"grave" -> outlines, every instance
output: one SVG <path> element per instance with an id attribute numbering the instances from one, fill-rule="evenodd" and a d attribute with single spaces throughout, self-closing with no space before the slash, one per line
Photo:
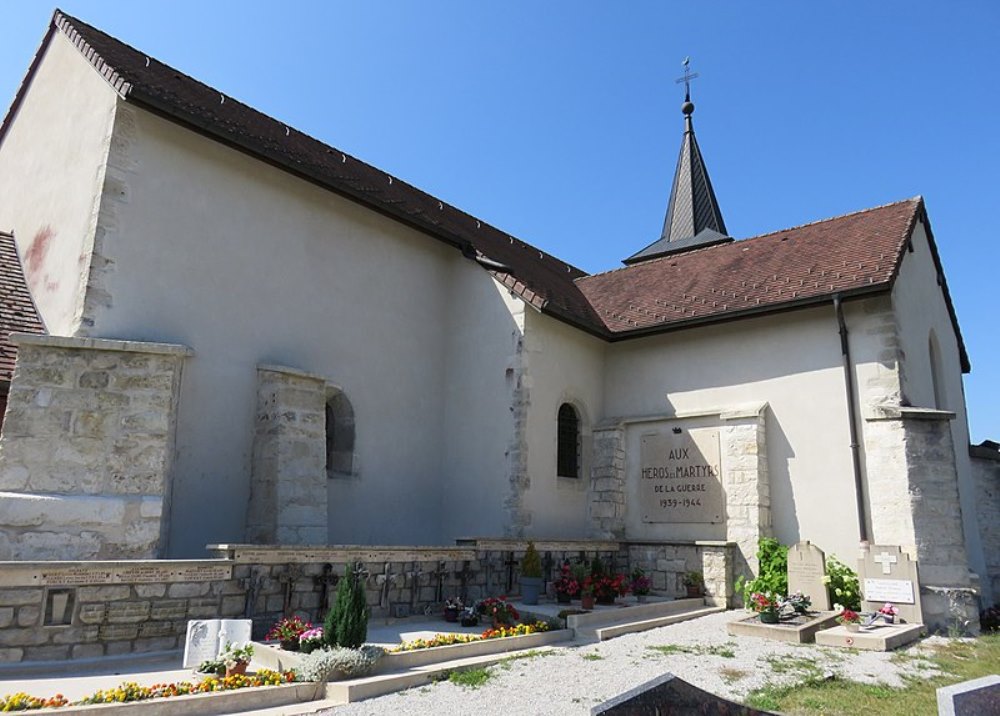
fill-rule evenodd
<path id="1" fill-rule="evenodd" d="M 195 668 L 204 661 L 216 659 L 225 649 L 227 644 L 243 645 L 251 641 L 252 620 L 246 619 L 207 619 L 207 620 L 189 620 L 186 635 L 183 664 L 184 668 Z"/>
<path id="2" fill-rule="evenodd" d="M 825 575 L 825 556 L 824 552 L 808 541 L 802 541 L 790 547 L 788 553 L 788 594 L 799 592 L 810 597 L 812 601 L 812 607 L 817 611 L 829 611 L 831 607 L 827 586 L 824 581 Z"/>
<path id="3" fill-rule="evenodd" d="M 863 550 L 859 563 L 859 585 L 862 593 L 861 612 L 875 614 L 888 602 L 900 610 L 893 624 L 886 624 L 878 616 L 873 623 L 862 627 L 856 632 L 850 632 L 844 625 L 816 633 L 816 643 L 821 645 L 870 650 L 886 651 L 894 649 L 920 638 L 926 630 L 922 622 L 919 588 L 918 565 L 899 546 L 885 545 L 876 545 Z"/>
<path id="4" fill-rule="evenodd" d="M 670 673 L 666 673 L 591 708 L 591 716 L 684 716 L 695 713 L 707 716 L 754 716 L 770 714 L 771 712 L 760 711 L 728 700 L 694 686 Z"/>
<path id="5" fill-rule="evenodd" d="M 783 614 L 777 624 L 762 623 L 757 615 L 741 618 L 727 624 L 727 632 L 734 636 L 752 636 L 794 643 L 811 643 L 818 632 L 834 624 L 838 613 L 831 612 L 827 587 L 824 582 L 825 572 L 825 553 L 808 541 L 803 541 L 789 548 L 787 561 L 788 571 L 788 594 L 800 592 L 812 600 L 812 608 L 805 614 Z"/>
<path id="6" fill-rule="evenodd" d="M 981 716 L 991 714 L 1000 714 L 1000 674 L 988 676 L 937 689 L 938 716 Z"/>

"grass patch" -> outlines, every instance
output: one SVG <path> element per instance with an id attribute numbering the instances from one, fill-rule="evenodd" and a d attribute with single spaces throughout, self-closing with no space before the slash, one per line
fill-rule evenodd
<path id="1" fill-rule="evenodd" d="M 485 668 L 474 668 L 476 669 L 460 670 L 453 671 L 448 674 L 448 681 L 461 687 L 473 689 L 478 688 L 485 684 L 491 677 L 489 670 Z"/>
<path id="2" fill-rule="evenodd" d="M 895 663 L 906 663 L 910 660 L 925 670 L 932 668 L 940 673 L 908 677 L 906 688 L 895 688 L 878 684 L 863 684 L 835 678 L 827 680 L 817 677 L 818 667 L 806 668 L 802 661 L 786 657 L 772 657 L 766 660 L 776 673 L 798 672 L 804 677 L 801 683 L 785 686 L 768 685 L 749 694 L 745 704 L 759 709 L 777 711 L 790 715 L 819 714 L 826 716 L 850 716 L 861 713 L 876 713 L 882 716 L 907 716 L 936 713 L 936 688 L 1000 672 L 1000 633 L 970 641 L 952 642 L 935 648 L 932 653 L 892 657 Z"/>
<path id="3" fill-rule="evenodd" d="M 508 671 L 512 666 L 513 662 L 551 656 L 557 652 L 550 650 L 530 650 L 525 652 L 506 657 L 499 661 L 496 665 Z"/>
<path id="4" fill-rule="evenodd" d="M 745 670 L 728 667 L 724 667 L 719 670 L 719 672 L 726 684 L 731 684 L 748 676 L 750 672 Z"/>
<path id="5" fill-rule="evenodd" d="M 605 658 L 599 654 L 595 652 L 590 653 L 582 654 L 582 658 L 586 660 L 591 661 L 603 660 Z"/>
<path id="6" fill-rule="evenodd" d="M 707 646 L 695 645 L 686 645 L 672 644 L 652 646 L 647 646 L 646 649 L 665 656 L 677 654 L 685 654 L 719 656 L 725 658 L 735 658 L 734 642 L 728 642 L 723 645 L 711 645 Z"/>

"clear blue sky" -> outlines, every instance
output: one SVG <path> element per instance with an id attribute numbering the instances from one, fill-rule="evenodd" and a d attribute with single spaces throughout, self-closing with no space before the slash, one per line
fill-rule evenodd
<path id="1" fill-rule="evenodd" d="M 658 237 L 682 131 L 681 90 L 674 83 L 686 54 L 702 77 L 693 84 L 696 129 L 730 233 L 741 238 L 921 194 L 925 198 L 973 366 L 966 388 L 973 440 L 1000 439 L 1000 360 L 997 215 L 1000 161 L 1000 2 L 972 2 L 587 2 L 457 1 L 257 2 L 64 0 L 63 10 L 309 134 L 328 142 L 590 272 L 606 270 Z M 3 40 L 0 44 L 0 103 L 8 105 L 49 22 L 52 7 L 36 0 L 2 0 Z"/>

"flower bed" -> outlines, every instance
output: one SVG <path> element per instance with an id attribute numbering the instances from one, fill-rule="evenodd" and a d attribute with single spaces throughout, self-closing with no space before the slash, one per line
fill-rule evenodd
<path id="1" fill-rule="evenodd" d="M 422 649 L 469 643 L 482 640 L 520 636 L 549 631 L 550 627 L 546 622 L 537 621 L 531 624 L 519 624 L 515 626 L 503 626 L 485 630 L 480 636 L 463 634 L 438 634 L 430 639 L 420 639 L 404 642 L 391 651 L 395 653 L 411 651 Z"/>
<path id="2" fill-rule="evenodd" d="M 276 686 L 294 681 L 294 675 L 290 672 L 281 673 L 268 670 L 261 670 L 253 675 L 236 675 L 222 678 L 211 676 L 199 682 L 185 681 L 167 684 L 156 684 L 149 686 L 142 686 L 135 682 L 125 682 L 112 689 L 101 690 L 72 703 L 60 694 L 50 698 L 44 699 L 20 693 L 0 697 L 0 712 L 21 711 L 98 704 L 118 704 L 196 694 L 202 694 L 265 686 Z"/>

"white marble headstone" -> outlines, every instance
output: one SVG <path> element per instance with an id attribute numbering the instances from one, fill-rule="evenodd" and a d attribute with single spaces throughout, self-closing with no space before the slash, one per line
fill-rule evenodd
<path id="1" fill-rule="evenodd" d="M 798 591 L 811 598 L 812 605 L 811 609 L 821 611 L 829 611 L 831 608 L 827 586 L 824 582 L 825 570 L 825 553 L 808 541 L 802 541 L 790 547 L 788 553 L 788 593 L 792 594 Z"/>
<path id="2" fill-rule="evenodd" d="M 862 596 L 862 611 L 878 611 L 888 601 L 900 610 L 897 618 L 909 623 L 923 623 L 920 599 L 918 565 L 916 560 L 912 560 L 898 545 L 872 545 L 867 551 L 863 551 L 859 563 L 859 579 Z"/>
<path id="3" fill-rule="evenodd" d="M 188 622 L 183 663 L 184 668 L 195 668 L 204 661 L 214 659 L 223 651 L 228 643 L 242 646 L 251 640 L 252 621 L 247 619 L 212 619 L 208 620 L 192 620 Z"/>

